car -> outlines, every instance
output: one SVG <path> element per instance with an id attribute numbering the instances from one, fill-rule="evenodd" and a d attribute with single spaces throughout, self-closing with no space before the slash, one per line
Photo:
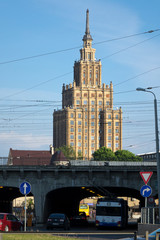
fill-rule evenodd
<path id="1" fill-rule="evenodd" d="M 6 231 L 4 232 L 13 231 L 22 231 L 23 229 L 23 224 L 17 217 L 10 213 L 0 213 L 0 231 Z"/>
<path id="2" fill-rule="evenodd" d="M 67 214 L 61 213 L 54 213 L 50 214 L 47 220 L 47 224 L 46 225 L 47 229 L 60 228 L 64 228 L 64 230 L 69 230 L 70 228 L 70 222 L 67 216 L 65 215 Z"/>
<path id="3" fill-rule="evenodd" d="M 85 212 L 79 212 L 78 214 L 70 218 L 71 224 L 73 225 L 77 225 L 86 226 L 88 224 L 87 217 Z"/>

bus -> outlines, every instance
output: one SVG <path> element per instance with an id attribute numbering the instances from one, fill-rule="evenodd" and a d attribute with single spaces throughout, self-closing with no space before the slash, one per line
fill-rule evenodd
<path id="1" fill-rule="evenodd" d="M 89 205 L 87 204 L 80 204 L 79 208 L 79 212 L 85 212 L 86 216 L 89 217 Z"/>
<path id="2" fill-rule="evenodd" d="M 118 199 L 118 198 L 115 199 L 99 198 L 96 205 L 96 227 L 97 229 L 103 227 L 116 227 L 123 228 L 127 227 L 128 221 L 128 208 L 127 201 L 126 201 L 122 199 Z"/>

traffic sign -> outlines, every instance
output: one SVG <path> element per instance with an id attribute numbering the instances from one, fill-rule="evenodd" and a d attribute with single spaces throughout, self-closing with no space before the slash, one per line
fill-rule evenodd
<path id="1" fill-rule="evenodd" d="M 140 172 L 140 174 L 145 184 L 147 184 L 151 177 L 153 173 L 154 172 Z"/>
<path id="2" fill-rule="evenodd" d="M 20 192 L 24 195 L 25 195 L 29 194 L 31 190 L 31 186 L 30 183 L 26 182 L 22 182 L 24 183 L 21 183 L 20 188 Z"/>
<path id="3" fill-rule="evenodd" d="M 144 197 L 149 197 L 151 195 L 152 191 L 151 187 L 147 185 L 146 185 L 142 186 L 142 187 L 140 191 L 141 195 Z"/>

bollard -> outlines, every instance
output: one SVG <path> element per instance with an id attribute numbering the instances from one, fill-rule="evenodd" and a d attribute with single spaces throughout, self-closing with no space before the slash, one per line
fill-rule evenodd
<path id="1" fill-rule="evenodd" d="M 156 240 L 160 240 L 159 239 L 160 232 L 156 232 Z"/>
<path id="2" fill-rule="evenodd" d="M 137 232 L 134 232 L 134 240 L 137 240 Z"/>
<path id="3" fill-rule="evenodd" d="M 148 240 L 148 236 L 149 232 L 147 230 L 146 232 L 146 236 L 145 234 L 146 240 Z"/>

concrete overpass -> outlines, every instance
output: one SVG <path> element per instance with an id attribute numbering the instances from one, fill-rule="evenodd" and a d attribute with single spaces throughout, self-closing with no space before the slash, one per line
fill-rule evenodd
<path id="1" fill-rule="evenodd" d="M 144 199 L 140 194 L 140 189 L 144 184 L 139 172 L 142 171 L 152 171 L 153 173 L 149 183 L 152 188 L 152 196 L 157 197 L 157 172 L 156 163 L 151 162 L 149 163 L 145 162 L 141 163 L 137 162 L 130 163 L 116 162 L 95 163 L 91 161 L 88 165 L 81 160 L 81 165 L 77 162 L 72 161 L 71 166 L 6 166 L 0 166 L 0 211 L 11 211 L 12 200 L 23 195 L 19 192 L 19 187 L 22 182 L 27 181 L 31 184 L 31 193 L 34 197 L 37 221 L 40 223 L 44 222 L 50 213 L 56 211 L 62 211 L 69 215 L 78 208 L 79 202 L 82 199 L 92 196 L 103 195 L 104 189 L 117 196 L 124 196 L 136 198 L 140 200 L 143 207 L 144 203 Z"/>

